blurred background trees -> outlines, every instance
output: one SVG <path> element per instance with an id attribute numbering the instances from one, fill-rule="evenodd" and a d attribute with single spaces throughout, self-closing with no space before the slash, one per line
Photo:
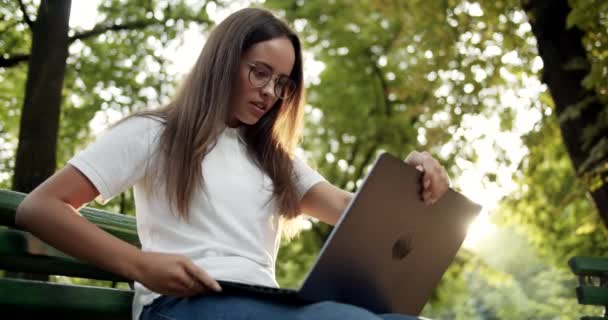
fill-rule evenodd
<path id="1" fill-rule="evenodd" d="M 524 1 L 316 0 L 270 0 L 250 4 L 269 8 L 289 22 L 300 35 L 305 47 L 305 68 L 308 97 L 306 125 L 301 152 L 331 182 L 353 192 L 380 150 L 404 157 L 414 149 L 431 151 L 448 169 L 455 187 L 486 207 L 481 218 L 472 227 L 466 244 L 444 277 L 423 314 L 440 319 L 572 319 L 582 313 L 574 298 L 574 280 L 566 270 L 566 260 L 574 254 L 603 255 L 608 247 L 606 225 L 608 155 L 608 77 L 608 4 L 597 0 Z M 192 65 L 210 28 L 226 14 L 251 3 L 244 1 L 56 1 L 0 0 L 0 187 L 28 192 L 92 140 L 108 124 L 133 111 L 158 106 L 167 101 L 188 65 Z M 282 285 L 295 286 L 302 279 L 331 228 L 314 222 L 299 238 L 282 245 L 276 273 Z M 132 193 L 128 192 L 105 205 L 104 209 L 133 215 Z M 94 6 L 95 15 L 82 19 L 86 6 Z"/>

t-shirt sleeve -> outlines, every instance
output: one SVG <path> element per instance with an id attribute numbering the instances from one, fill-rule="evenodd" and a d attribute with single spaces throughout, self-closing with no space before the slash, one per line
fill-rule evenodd
<path id="1" fill-rule="evenodd" d="M 300 158 L 296 156 L 293 160 L 294 170 L 296 178 L 296 186 L 298 194 L 299 200 L 303 197 L 309 189 L 319 182 L 326 181 L 326 179 L 315 170 L 310 167 L 307 163 Z"/>
<path id="2" fill-rule="evenodd" d="M 162 124 L 159 120 L 140 116 L 135 116 L 107 130 L 94 142 L 70 159 L 68 163 L 77 169 L 88 178 L 101 194 L 95 200 L 103 205 L 117 195 L 131 187 L 144 176 L 146 168 L 152 155 L 153 148 Z"/>

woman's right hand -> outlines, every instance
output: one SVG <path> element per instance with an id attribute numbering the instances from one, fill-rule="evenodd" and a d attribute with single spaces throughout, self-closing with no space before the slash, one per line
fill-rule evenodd
<path id="1" fill-rule="evenodd" d="M 135 276 L 135 280 L 141 283 L 147 288 L 155 292 L 165 295 L 185 297 L 212 292 L 220 292 L 221 288 L 217 281 L 212 278 L 203 270 L 194 264 L 189 258 L 180 255 L 154 252 L 143 252 L 138 261 L 137 270 Z"/>

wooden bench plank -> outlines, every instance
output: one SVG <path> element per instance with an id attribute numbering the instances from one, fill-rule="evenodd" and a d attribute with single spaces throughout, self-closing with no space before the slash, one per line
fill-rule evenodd
<path id="1" fill-rule="evenodd" d="M 71 318 L 76 318 L 80 316 L 84 319 L 130 319 L 133 291 L 129 290 L 51 283 L 39 281 L 4 278 L 0 278 L 0 307 L 4 314 L 13 313 L 10 311 L 18 312 L 20 318 L 28 318 L 23 315 L 45 315 L 45 318 L 54 318 L 58 315 L 67 315 Z"/>
<path id="2" fill-rule="evenodd" d="M 567 262 L 574 274 L 581 276 L 596 276 L 600 277 L 604 276 L 608 276 L 608 258 L 598 257 L 589 257 L 577 256 L 572 258 Z"/>
<path id="3" fill-rule="evenodd" d="M 9 271 L 37 273 L 41 274 L 60 275 L 93 279 L 126 282 L 130 280 L 98 268 L 92 265 L 76 259 L 63 253 L 43 242 L 34 236 L 27 232 L 13 229 L 0 229 L 0 269 Z"/>
<path id="4" fill-rule="evenodd" d="M 608 306 L 608 288 L 604 287 L 586 286 L 580 286 L 576 288 L 576 293 L 578 300 L 580 304 L 604 306 Z"/>
<path id="5" fill-rule="evenodd" d="M 137 234 L 135 218 L 127 215 L 117 214 L 102 210 L 86 207 L 79 211 L 84 217 L 104 230 L 123 240 L 140 247 L 141 245 Z M 18 206 L 27 194 L 8 190 L 0 190 L 0 225 L 6 226 L 14 228 L 19 228 L 14 224 L 16 210 Z"/>

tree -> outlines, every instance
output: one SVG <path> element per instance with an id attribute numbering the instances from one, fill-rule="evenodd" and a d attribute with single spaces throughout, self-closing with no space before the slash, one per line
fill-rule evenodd
<path id="1" fill-rule="evenodd" d="M 198 8 L 189 7 L 183 2 L 165 2 L 157 5 L 149 1 L 133 1 L 126 5 L 118 1 L 106 1 L 101 4 L 99 12 L 104 19 L 90 30 L 68 30 L 71 1 L 41 1 L 36 20 L 28 16 L 31 6 L 20 0 L 8 3 L 3 12 L 5 31 L 2 40 L 3 44 L 20 43 L 15 52 L 3 52 L 0 61 L 0 74 L 10 75 L 10 68 L 19 68 L 21 63 L 28 62 L 27 83 L 21 112 L 15 112 L 20 99 L 3 101 L 8 110 L 8 118 L 20 114 L 20 129 L 13 181 L 13 189 L 24 192 L 29 192 L 55 171 L 57 154 L 63 162 L 74 153 L 78 137 L 87 135 L 89 122 L 98 110 L 112 108 L 121 112 L 138 108 L 143 104 L 131 103 L 136 99 L 146 103 L 155 98 L 163 96 L 162 92 L 167 89 L 166 81 L 171 79 L 167 72 L 161 67 L 156 78 L 131 72 L 156 67 L 165 63 L 160 55 L 163 44 L 174 38 L 192 22 L 207 28 L 210 24 L 203 2 Z M 7 137 L 2 140 L 10 142 L 14 129 L 4 123 L 2 129 Z M 24 23 L 31 34 L 14 33 L 14 29 Z M 68 118 L 77 117 L 78 121 L 60 123 L 59 117 Z M 69 50 L 77 51 L 81 50 L 89 54 L 69 55 Z M 10 11 L 18 6 L 21 13 L 21 18 Z M 24 52 L 31 36 L 31 53 Z M 147 88 L 152 89 L 153 93 L 145 93 Z M 62 104 L 62 96 L 69 99 Z M 81 108 L 85 100 L 88 108 Z M 63 88 L 64 78 L 68 86 Z"/>
<path id="2" fill-rule="evenodd" d="M 608 62 L 605 58 L 608 46 L 606 14 L 608 10 L 607 4 L 589 1 L 522 1 L 523 6 L 527 11 L 544 65 L 542 76 L 552 94 L 541 96 L 551 107 L 534 129 L 523 138 L 529 152 L 528 158 L 521 162 L 516 176 L 519 186 L 503 203 L 499 216 L 501 220 L 526 230 L 531 240 L 544 256 L 561 268 L 566 268 L 566 260 L 575 255 L 604 255 L 607 248 L 606 209 L 606 141 L 608 124 L 607 91 L 608 85 L 605 74 Z"/>
<path id="3" fill-rule="evenodd" d="M 602 14 L 608 13 L 608 3 L 588 0 L 569 1 L 577 6 L 572 10 L 567 0 L 554 1 L 546 0 L 523 0 L 522 4 L 527 13 L 538 43 L 539 54 L 543 59 L 545 66 L 542 76 L 543 80 L 548 86 L 555 104 L 555 112 L 558 119 L 563 140 L 577 175 L 583 179 L 585 187 L 589 190 L 605 226 L 608 227 L 608 96 L 605 78 L 607 73 L 605 61 L 593 61 L 595 56 L 603 56 L 608 50 L 606 31 L 608 24 Z"/>
<path id="4" fill-rule="evenodd" d="M 20 124 L 19 145 L 17 152 L 13 189 L 22 192 L 30 192 L 55 171 L 55 161 L 62 89 L 69 43 L 68 32 L 68 23 L 70 14 L 71 0 L 60 1 L 42 1 L 39 7 L 37 18 L 34 22 L 29 17 L 22 0 L 19 3 L 26 23 L 32 31 L 32 47 L 30 56 L 24 103 Z M 28 56 L 21 54 L 16 57 L 12 57 L 4 60 L 6 66 Z"/>

